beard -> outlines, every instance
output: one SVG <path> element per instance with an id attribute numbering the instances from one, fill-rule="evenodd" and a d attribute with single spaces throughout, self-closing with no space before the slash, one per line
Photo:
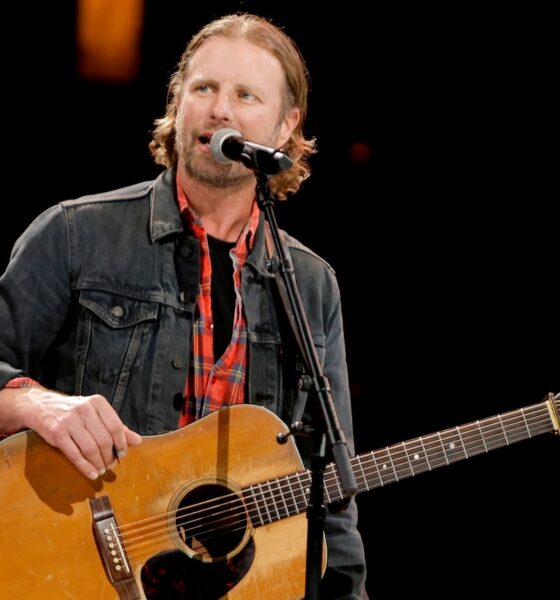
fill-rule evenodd
<path id="1" fill-rule="evenodd" d="M 180 155 L 186 172 L 194 180 L 214 187 L 223 189 L 241 186 L 254 178 L 253 173 L 239 162 L 233 162 L 230 164 L 221 164 L 213 158 L 194 154 L 192 147 Z"/>
<path id="2" fill-rule="evenodd" d="M 176 146 L 179 160 L 183 165 L 186 172 L 193 180 L 213 187 L 222 189 L 239 187 L 254 179 L 253 173 L 239 162 L 224 164 L 217 161 L 211 155 L 201 154 L 196 151 L 199 135 L 195 132 L 189 134 L 182 128 L 176 126 Z"/>

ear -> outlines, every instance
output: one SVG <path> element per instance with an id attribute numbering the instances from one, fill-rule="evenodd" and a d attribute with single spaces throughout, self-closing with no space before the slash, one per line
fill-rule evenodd
<path id="1" fill-rule="evenodd" d="M 279 134 L 278 139 L 278 147 L 280 148 L 284 146 L 290 138 L 293 131 L 299 122 L 301 111 L 297 108 L 291 108 L 288 112 L 284 118 L 280 126 Z"/>

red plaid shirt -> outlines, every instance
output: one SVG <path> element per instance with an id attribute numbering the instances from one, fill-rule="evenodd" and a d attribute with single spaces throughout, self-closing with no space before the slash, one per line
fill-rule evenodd
<path id="1" fill-rule="evenodd" d="M 16 377 L 6 383 L 4 387 L 7 388 L 15 388 L 34 387 L 39 388 L 43 387 L 39 383 L 32 379 L 27 377 Z M 4 439 L 15 433 L 19 431 L 12 431 L 10 432 L 0 432 L 0 440 Z"/>
<path id="2" fill-rule="evenodd" d="M 32 387 L 39 388 L 43 387 L 39 383 L 32 379 L 27 377 L 17 377 L 10 380 L 5 384 L 4 388 L 17 388 Z"/>
<path id="3" fill-rule="evenodd" d="M 245 378 L 247 359 L 247 334 L 246 323 L 243 313 L 240 289 L 241 283 L 241 270 L 252 245 L 259 220 L 260 211 L 255 201 L 250 218 L 240 235 L 235 246 L 230 252 L 234 267 L 234 285 L 236 300 L 234 312 L 232 338 L 222 357 L 215 361 L 213 349 L 213 324 L 211 300 L 211 264 L 207 236 L 199 218 L 190 210 L 187 199 L 178 181 L 177 183 L 179 207 L 200 243 L 201 253 L 201 287 L 194 318 L 192 348 L 189 373 L 185 389 L 185 405 L 179 421 L 179 426 L 184 426 L 225 406 L 243 403 Z"/>

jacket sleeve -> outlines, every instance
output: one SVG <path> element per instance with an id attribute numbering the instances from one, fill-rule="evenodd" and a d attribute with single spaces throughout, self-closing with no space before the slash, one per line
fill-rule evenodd
<path id="1" fill-rule="evenodd" d="M 327 570 L 322 581 L 321 599 L 349 600 L 368 599 L 365 589 L 366 565 L 362 540 L 357 527 L 357 506 L 353 498 L 347 509 L 334 513 L 328 510 L 325 522 L 325 530 L 328 552 Z M 338 287 L 335 281 L 330 281 L 333 286 L 330 297 L 332 310 L 326 325 L 324 372 L 330 383 L 336 412 L 347 442 L 350 453 L 354 455 L 354 447 L 351 402 L 348 379 L 342 316 Z"/>
<path id="2" fill-rule="evenodd" d="M 68 239 L 65 216 L 62 207 L 58 204 L 39 215 L 16 242 L 7 267 L 0 279 L 0 388 L 5 386 L 8 381 L 17 377 L 39 378 L 42 361 L 45 353 L 60 331 L 67 314 L 71 294 Z"/>
<path id="3" fill-rule="evenodd" d="M 294 264 L 298 287 L 319 358 L 322 362 L 323 372 L 330 384 L 335 411 L 352 457 L 354 453 L 354 445 L 351 402 L 339 286 L 333 269 L 320 258 L 297 242 L 292 241 L 290 251 Z M 335 513 L 328 508 L 325 520 L 325 533 L 327 545 L 327 568 L 321 583 L 321 600 L 368 600 L 365 589 L 366 567 L 363 543 L 357 527 L 357 505 L 353 498 L 345 509 Z M 322 418 L 313 397 L 298 399 L 295 417 L 320 423 Z M 305 437 L 297 440 L 304 463 L 309 467 L 310 441 Z"/>

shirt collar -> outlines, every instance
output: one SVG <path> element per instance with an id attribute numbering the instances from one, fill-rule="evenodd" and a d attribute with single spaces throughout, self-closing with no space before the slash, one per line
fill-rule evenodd
<path id="1" fill-rule="evenodd" d="M 251 250 L 253 246 L 256 233 L 260 218 L 260 210 L 255 197 L 252 206 L 251 213 L 248 220 L 240 234 L 233 251 L 237 254 L 241 253 L 245 254 Z M 200 242 L 207 234 L 199 218 L 189 205 L 188 199 L 181 185 L 177 173 L 176 178 L 177 199 L 179 210 L 191 228 L 195 236 Z"/>

